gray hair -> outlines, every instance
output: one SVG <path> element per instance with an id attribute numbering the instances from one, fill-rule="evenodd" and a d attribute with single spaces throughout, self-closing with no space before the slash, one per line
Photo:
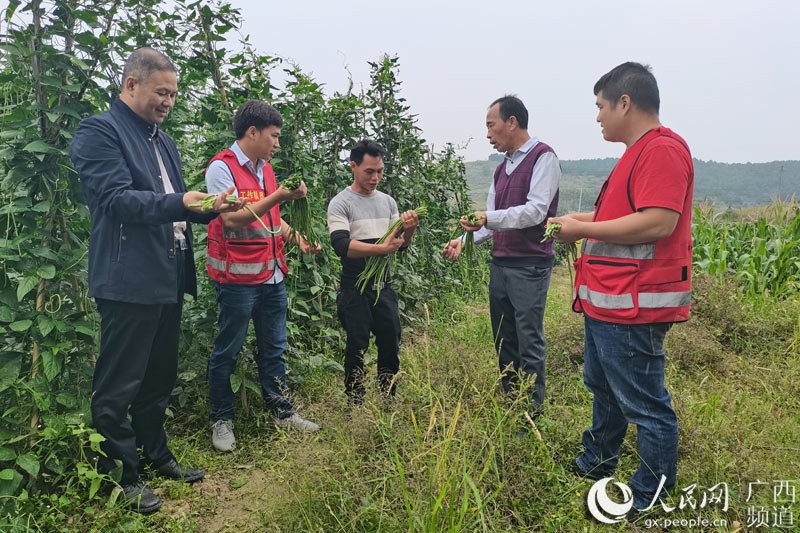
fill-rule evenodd
<path id="1" fill-rule="evenodd" d="M 171 71 L 177 75 L 177 69 L 173 62 L 164 54 L 150 47 L 143 47 L 137 49 L 129 56 L 124 68 L 122 79 L 123 83 L 128 77 L 132 77 L 141 82 L 147 81 L 155 71 Z"/>

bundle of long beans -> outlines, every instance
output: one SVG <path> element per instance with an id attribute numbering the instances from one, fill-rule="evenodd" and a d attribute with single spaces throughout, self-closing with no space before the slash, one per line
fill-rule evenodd
<path id="1" fill-rule="evenodd" d="M 189 207 L 201 207 L 201 211 L 207 211 L 213 209 L 214 204 L 216 201 L 217 195 L 213 194 L 208 194 L 210 195 L 205 196 L 201 202 L 189 204 Z M 228 203 L 234 203 L 238 200 L 235 196 L 228 195 L 227 200 Z"/>
<path id="2" fill-rule="evenodd" d="M 356 282 L 356 286 L 362 294 L 367 285 L 371 280 L 376 283 L 376 302 L 383 284 L 385 282 L 390 263 L 394 258 L 394 254 L 388 255 L 379 255 L 371 256 L 367 259 L 365 267 L 359 276 Z M 403 220 L 399 219 L 394 222 L 380 239 L 375 244 L 381 244 L 401 226 Z M 414 210 L 420 219 L 428 215 L 428 211 L 427 206 L 422 205 Z"/>
<path id="3" fill-rule="evenodd" d="M 197 203 L 189 204 L 189 207 L 201 207 L 202 211 L 206 211 L 212 209 L 218 195 L 212 194 L 208 194 L 201 202 Z M 270 234 L 276 234 L 280 233 L 280 230 L 273 232 L 247 204 L 243 207 L 250 212 L 255 219 L 259 221 L 263 228 Z M 227 203 L 235 203 L 238 199 L 230 194 L 226 198 Z"/>
<path id="4" fill-rule="evenodd" d="M 468 231 L 465 236 L 463 245 L 462 247 L 461 256 L 465 258 L 470 264 L 474 263 L 476 252 L 475 253 L 474 232 L 472 231 Z M 475 225 L 482 219 L 474 213 L 475 212 L 465 215 L 467 223 L 471 225 Z"/>
<path id="5" fill-rule="evenodd" d="M 294 240 L 293 236 L 296 234 L 302 236 L 312 248 L 318 244 L 319 239 L 314 229 L 313 220 L 310 213 L 310 208 L 307 196 L 304 197 L 293 201 L 290 206 L 291 233 L 292 237 L 290 240 Z M 297 189 L 302 181 L 302 176 L 299 174 L 295 174 L 282 182 L 281 187 L 291 191 Z"/>
<path id="6" fill-rule="evenodd" d="M 572 268 L 572 264 L 577 260 L 578 254 L 577 246 L 575 242 L 564 243 L 567 248 L 568 258 L 568 265 L 572 284 L 574 282 Z M 540 242 L 544 242 L 548 239 L 553 238 L 560 230 L 562 225 L 558 223 L 551 223 L 546 226 L 543 237 Z"/>

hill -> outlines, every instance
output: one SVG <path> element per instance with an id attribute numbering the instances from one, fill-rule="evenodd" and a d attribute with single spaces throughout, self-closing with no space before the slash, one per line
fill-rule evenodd
<path id="1" fill-rule="evenodd" d="M 769 204 L 777 198 L 779 193 L 782 199 L 787 200 L 793 196 L 800 197 L 800 161 L 776 161 L 765 163 L 724 163 L 694 159 L 695 177 L 694 200 L 696 204 L 707 201 L 720 207 L 732 209 Z M 616 158 L 561 160 L 563 175 L 560 195 L 559 212 L 589 210 L 602 184 L 613 168 Z M 486 160 L 465 162 L 467 180 L 474 205 L 478 208 L 485 207 L 485 199 L 495 167 L 503 159 L 496 153 Z"/>

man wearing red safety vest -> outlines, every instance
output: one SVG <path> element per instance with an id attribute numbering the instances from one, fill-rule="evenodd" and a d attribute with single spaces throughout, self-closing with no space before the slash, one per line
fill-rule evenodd
<path id="1" fill-rule="evenodd" d="M 280 216 L 279 203 L 304 197 L 307 191 L 305 184 L 292 191 L 277 186 L 274 172 L 268 161 L 278 148 L 283 118 L 274 107 L 264 101 L 248 100 L 241 105 L 234 116 L 234 128 L 237 139 L 231 147 L 213 158 L 206 171 L 207 190 L 213 194 L 235 185 L 238 196 L 247 198 L 249 206 L 260 220 L 247 210 L 233 216 L 218 217 L 208 225 L 207 262 L 208 272 L 217 290 L 219 307 L 219 329 L 208 368 L 212 430 L 212 444 L 217 451 L 226 452 L 236 447 L 233 429 L 234 407 L 230 380 L 252 319 L 256 336 L 258 369 L 262 392 L 268 410 L 276 426 L 314 432 L 319 426 L 304 419 L 295 411 L 286 389 L 286 317 L 288 302 L 283 280 L 288 271 L 284 258 L 284 244 L 291 236 L 303 253 L 317 253 L 319 245 L 311 249 L 305 239 L 291 232 L 291 228 Z"/>
<path id="2" fill-rule="evenodd" d="M 676 484 L 678 425 L 669 394 L 664 385 L 664 337 L 674 322 L 688 320 L 691 297 L 691 272 L 692 250 L 691 223 L 694 174 L 691 154 L 684 140 L 659 122 L 659 90 L 649 67 L 629 62 L 618 66 L 600 78 L 594 88 L 603 136 L 609 142 L 624 142 L 627 148 L 601 189 L 593 212 L 551 218 L 549 222 L 563 224 L 555 238 L 564 243 L 583 239 L 581 257 L 577 260 L 573 309 L 585 314 L 584 382 L 594 396 L 592 426 L 583 433 L 584 452 L 571 462 L 571 469 L 581 476 L 597 479 L 611 476 L 617 465 L 620 448 L 629 423 L 636 424 L 640 466 L 628 483 L 633 492 L 633 504 L 628 519 L 658 503 Z"/>

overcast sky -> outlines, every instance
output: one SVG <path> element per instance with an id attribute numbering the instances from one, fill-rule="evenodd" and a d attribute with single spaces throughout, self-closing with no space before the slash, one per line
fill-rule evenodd
<path id="1" fill-rule="evenodd" d="M 552 145 L 562 159 L 620 156 L 625 145 L 604 142 L 597 122 L 593 85 L 602 74 L 628 59 L 650 64 L 660 86 L 662 123 L 686 138 L 696 158 L 728 162 L 760 162 L 781 159 L 800 159 L 800 143 L 795 129 L 800 127 L 800 4 L 795 0 L 661 0 L 619 0 L 505 1 L 372 0 L 294 1 L 232 0 L 243 12 L 243 30 L 262 53 L 290 58 L 326 86 L 327 93 L 346 90 L 349 70 L 357 84 L 369 84 L 368 62 L 386 53 L 399 55 L 402 94 L 417 115 L 427 141 L 439 147 L 446 142 L 467 146 L 461 153 L 469 160 L 484 159 L 493 151 L 485 137 L 485 108 L 496 98 L 508 93 L 520 96 L 530 112 L 530 132 Z"/>

